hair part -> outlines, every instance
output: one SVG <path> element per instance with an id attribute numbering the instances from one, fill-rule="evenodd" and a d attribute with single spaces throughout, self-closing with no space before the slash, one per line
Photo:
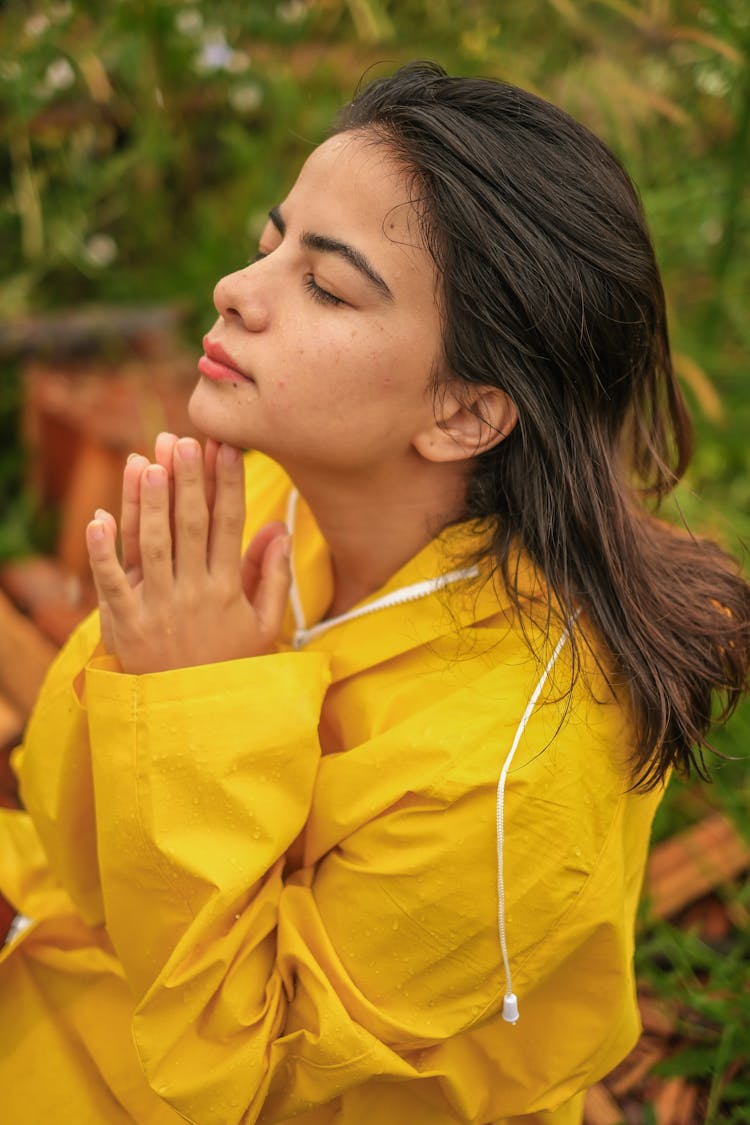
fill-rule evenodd
<path id="1" fill-rule="evenodd" d="M 608 679 L 618 697 L 629 697 L 635 728 L 634 784 L 645 789 L 659 783 L 671 768 L 704 775 L 709 729 L 732 713 L 746 685 L 750 661 L 750 590 L 734 561 L 715 545 L 669 527 L 649 511 L 676 486 L 692 455 L 692 426 L 671 362 L 664 294 L 643 212 L 631 180 L 609 149 L 585 127 L 541 98 L 494 79 L 452 78 L 433 63 L 413 63 L 366 87 L 338 116 L 332 132 L 369 131 L 395 155 L 412 181 L 415 206 L 440 280 L 444 360 L 451 382 L 500 388 L 517 404 L 518 424 L 503 441 L 475 459 L 464 515 L 487 530 L 481 553 L 501 577 L 521 618 L 529 612 L 516 576 L 519 547 L 545 577 L 548 619 L 583 609 L 585 643 L 602 642 L 615 666 Z"/>

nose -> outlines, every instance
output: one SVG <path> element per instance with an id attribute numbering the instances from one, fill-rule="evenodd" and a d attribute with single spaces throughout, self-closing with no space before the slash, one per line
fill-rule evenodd
<path id="1" fill-rule="evenodd" d="M 247 331 L 258 332 L 267 327 L 269 319 L 268 295 L 251 266 L 223 277 L 214 288 L 213 300 L 218 313 L 226 321 L 239 321 Z"/>

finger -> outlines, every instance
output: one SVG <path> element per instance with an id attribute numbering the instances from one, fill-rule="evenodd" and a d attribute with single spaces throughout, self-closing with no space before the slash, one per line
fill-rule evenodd
<path id="1" fill-rule="evenodd" d="M 240 567 L 241 583 L 244 595 L 250 602 L 254 601 L 262 570 L 262 563 L 265 552 L 272 539 L 287 533 L 287 526 L 282 521 L 273 521 L 260 529 L 253 538 L 247 548 L 242 558 Z"/>
<path id="2" fill-rule="evenodd" d="M 140 572 L 141 564 L 139 535 L 140 531 L 140 500 L 141 478 L 149 463 L 145 456 L 135 453 L 130 455 L 124 469 L 123 476 L 122 499 L 120 525 L 123 567 L 126 573 Z"/>
<path id="3" fill-rule="evenodd" d="M 112 514 L 105 510 L 97 507 L 94 514 L 94 519 L 99 520 L 106 523 L 115 543 L 117 539 L 117 526 L 115 518 Z"/>
<path id="4" fill-rule="evenodd" d="M 123 569 L 117 557 L 113 528 L 114 520 L 110 519 L 95 519 L 88 524 L 86 530 L 86 542 L 90 564 L 100 606 L 116 620 L 131 603 L 131 590 Z"/>
<path id="5" fill-rule="evenodd" d="M 99 590 L 95 574 L 92 569 L 100 617 L 100 624 L 101 638 L 106 652 L 114 653 L 114 638 L 112 616 L 103 594 Z M 107 526 L 107 534 L 112 536 L 112 541 L 116 543 L 117 532 L 115 518 L 105 510 L 98 508 L 95 512 L 94 518 Z"/>
<path id="6" fill-rule="evenodd" d="M 231 445 L 222 445 L 217 453 L 215 471 L 216 489 L 212 513 L 209 555 L 209 568 L 212 574 L 228 576 L 239 581 L 242 541 L 245 517 L 244 472 L 241 452 Z"/>
<path id="7" fill-rule="evenodd" d="M 287 535 L 280 535 L 273 539 L 266 550 L 263 560 L 261 578 L 259 583 L 255 600 L 255 607 L 260 633 L 267 644 L 271 645 L 275 642 L 280 632 L 286 608 L 291 582 L 290 556 L 291 552 L 291 538 Z"/>
<path id="8" fill-rule="evenodd" d="M 163 466 L 167 473 L 169 485 L 170 519 L 170 530 L 173 544 L 175 541 L 174 509 L 175 499 L 173 462 L 174 452 L 178 439 L 176 434 L 169 432 L 160 432 L 157 436 L 155 443 L 155 461 Z"/>
<path id="9" fill-rule="evenodd" d="M 177 435 L 169 432 L 161 432 L 156 436 L 155 447 L 155 461 L 163 466 L 167 472 L 169 477 L 172 477 L 172 468 L 174 449 L 177 443 L 178 439 Z"/>
<path id="10" fill-rule="evenodd" d="M 172 543 L 169 525 L 169 500 L 168 477 L 165 469 L 160 465 L 150 464 L 142 475 L 140 496 L 141 510 L 139 544 L 143 573 L 144 595 L 149 602 L 156 602 L 169 597 L 173 584 Z"/>
<path id="11" fill-rule="evenodd" d="M 182 438 L 176 443 L 174 461 L 175 483 L 175 572 L 178 579 L 190 583 L 205 581 L 207 566 L 208 525 L 208 509 L 206 505 L 201 446 L 194 438 Z"/>
<path id="12" fill-rule="evenodd" d="M 220 448 L 220 444 L 214 438 L 208 438 L 205 443 L 204 456 L 204 463 L 206 486 L 206 499 L 209 511 L 210 513 L 214 507 L 216 488 L 216 464 L 218 452 Z"/>

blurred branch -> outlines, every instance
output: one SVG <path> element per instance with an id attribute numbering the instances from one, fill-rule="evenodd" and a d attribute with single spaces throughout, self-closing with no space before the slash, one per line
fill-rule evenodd
<path id="1" fill-rule="evenodd" d="M 33 164 L 28 132 L 23 128 L 12 135 L 10 143 L 14 200 L 21 224 L 21 246 L 23 257 L 28 261 L 33 261 L 41 257 L 44 251 L 44 231 L 43 214 Z"/>
<path id="2" fill-rule="evenodd" d="M 379 42 L 393 38 L 394 32 L 393 25 L 379 0 L 345 0 L 348 7 L 359 38 L 366 42 Z"/>
<path id="3" fill-rule="evenodd" d="M 722 56 L 732 63 L 742 63 L 742 53 L 730 44 L 716 36 L 696 28 L 679 25 L 671 27 L 667 32 L 671 41 L 688 41 L 697 43 Z"/>
<path id="4" fill-rule="evenodd" d="M 717 425 L 722 423 L 725 419 L 724 408 L 720 397 L 713 384 L 703 369 L 688 355 L 681 353 L 674 353 L 673 362 L 675 372 L 691 389 L 702 412 L 708 420 Z"/>

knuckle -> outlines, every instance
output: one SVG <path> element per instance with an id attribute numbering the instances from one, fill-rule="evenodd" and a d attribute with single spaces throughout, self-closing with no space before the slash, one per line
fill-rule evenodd
<path id="1" fill-rule="evenodd" d="M 157 566 L 165 563 L 170 556 L 166 544 L 151 542 L 142 546 L 141 551 L 143 562 L 148 565 L 153 566 Z"/>
<path id="2" fill-rule="evenodd" d="M 126 592 L 117 574 L 111 571 L 97 576 L 97 585 L 101 593 L 110 604 L 120 604 L 126 599 Z"/>
<path id="3" fill-rule="evenodd" d="M 217 513 L 215 523 L 219 530 L 227 534 L 236 535 L 241 533 L 244 527 L 244 519 L 242 514 L 238 512 L 226 511 Z"/>
<path id="4" fill-rule="evenodd" d="M 199 513 L 191 513 L 180 520 L 179 527 L 180 533 L 191 539 L 199 539 L 205 535 L 207 524 L 207 520 Z"/>

